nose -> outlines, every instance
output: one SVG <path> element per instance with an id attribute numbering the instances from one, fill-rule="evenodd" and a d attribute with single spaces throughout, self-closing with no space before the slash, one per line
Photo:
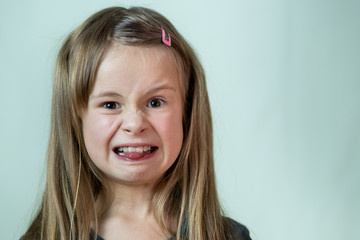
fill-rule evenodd
<path id="1" fill-rule="evenodd" d="M 122 123 L 120 128 L 126 133 L 131 135 L 135 135 L 141 133 L 145 131 L 148 125 L 144 115 L 143 114 L 140 110 L 132 109 L 134 110 L 129 110 L 125 112 L 123 112 L 122 116 L 123 118 Z"/>

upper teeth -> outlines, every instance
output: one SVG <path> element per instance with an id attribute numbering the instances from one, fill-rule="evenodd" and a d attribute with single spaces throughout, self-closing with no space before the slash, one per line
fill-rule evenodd
<path id="1" fill-rule="evenodd" d="M 136 152 L 140 153 L 149 151 L 152 148 L 149 146 L 144 146 L 142 147 L 119 147 L 118 150 L 120 152 Z"/>

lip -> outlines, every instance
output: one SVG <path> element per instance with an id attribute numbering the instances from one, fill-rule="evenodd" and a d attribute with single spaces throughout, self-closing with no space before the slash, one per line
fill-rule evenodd
<path id="1" fill-rule="evenodd" d="M 147 160 L 154 156 L 156 153 L 159 147 L 153 144 L 145 143 L 126 143 L 124 144 L 117 145 L 112 148 L 112 151 L 116 158 L 123 161 L 130 162 L 137 162 Z M 156 149 L 152 151 L 154 152 L 143 154 L 136 153 L 132 154 L 127 154 L 127 156 L 123 156 L 116 153 L 115 150 L 116 148 L 127 147 L 145 147 L 143 146 L 156 147 Z"/>
<path id="2" fill-rule="evenodd" d="M 156 145 L 147 143 L 127 143 L 125 144 L 117 145 L 112 148 L 114 150 L 115 148 L 126 147 L 136 147 L 147 146 L 151 147 L 152 146 L 157 147 Z"/>

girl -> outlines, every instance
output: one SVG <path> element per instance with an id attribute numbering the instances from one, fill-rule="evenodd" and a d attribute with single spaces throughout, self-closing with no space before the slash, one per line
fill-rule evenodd
<path id="1" fill-rule="evenodd" d="M 240 224 L 222 215 L 215 187 L 213 156 L 212 122 L 204 72 L 194 52 L 169 21 L 161 15 L 149 9 L 115 7 L 102 10 L 89 18 L 67 38 L 59 53 L 56 66 L 53 93 L 50 136 L 48 149 L 46 186 L 39 210 L 23 239 L 165 239 L 223 240 L 228 239 L 250 239 L 247 229 Z"/>

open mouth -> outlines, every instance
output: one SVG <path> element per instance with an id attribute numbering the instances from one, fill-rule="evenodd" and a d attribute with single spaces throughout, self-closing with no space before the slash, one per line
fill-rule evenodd
<path id="1" fill-rule="evenodd" d="M 154 146 L 144 146 L 142 147 L 120 147 L 114 148 L 114 152 L 120 155 L 127 153 L 144 153 L 146 154 L 154 152 L 158 147 Z"/>

